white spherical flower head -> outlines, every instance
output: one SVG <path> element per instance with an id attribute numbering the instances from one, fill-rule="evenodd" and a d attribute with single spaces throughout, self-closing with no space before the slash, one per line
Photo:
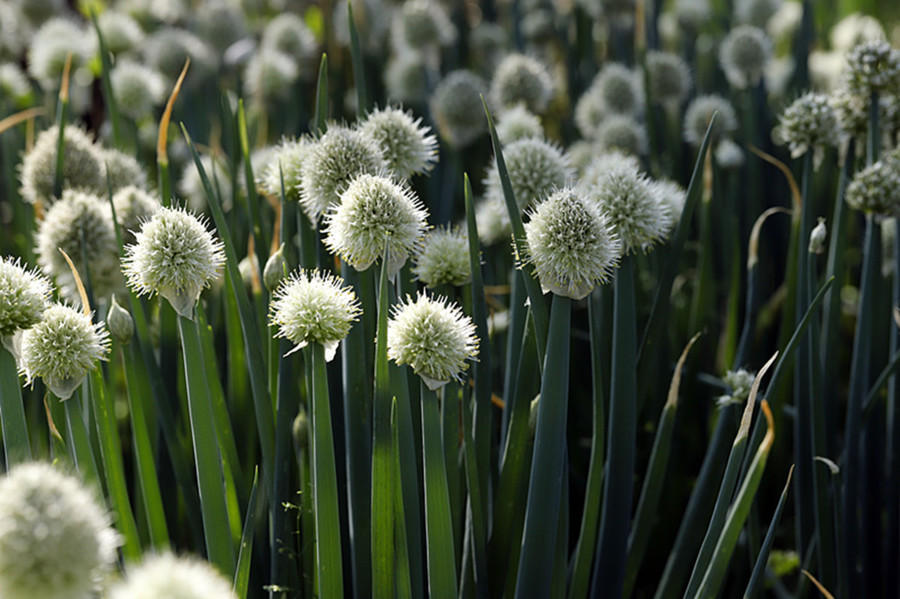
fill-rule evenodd
<path id="1" fill-rule="evenodd" d="M 743 89 L 758 82 L 773 53 L 773 44 L 764 31 L 751 25 L 742 25 L 731 30 L 721 44 L 719 51 L 719 62 L 729 82 L 738 89 Z"/>
<path id="2" fill-rule="evenodd" d="M 201 293 L 221 272 L 225 259 L 222 243 L 214 238 L 200 219 L 182 208 L 163 207 L 148 220 L 137 234 L 135 244 L 127 246 L 123 269 L 130 287 L 140 294 L 158 294 L 167 299 L 177 313 L 187 318 L 193 318 L 193 311 Z"/>
<path id="3" fill-rule="evenodd" d="M 545 198 L 555 189 L 565 186 L 572 175 L 572 170 L 566 156 L 560 148 L 542 139 L 530 138 L 513 142 L 503 149 L 503 155 L 514 193 L 520 212 L 537 202 Z M 486 197 L 496 199 L 503 203 L 504 197 L 498 168 L 495 158 L 489 166 L 485 179 Z"/>
<path id="4" fill-rule="evenodd" d="M 117 190 L 113 196 L 113 205 L 115 209 L 115 215 L 123 237 L 123 243 L 128 244 L 135 243 L 135 233 L 140 230 L 142 223 L 150 219 L 155 212 L 162 206 L 156 196 L 149 193 L 142 188 L 134 185 L 130 185 Z"/>
<path id="5" fill-rule="evenodd" d="M 560 189 L 537 206 L 529 222 L 525 224 L 526 242 L 526 253 L 525 262 L 532 265 L 544 291 L 579 300 L 589 295 L 595 286 L 607 282 L 622 253 L 622 247 L 609 221 L 596 206 L 584 200 L 574 189 Z"/>
<path id="6" fill-rule="evenodd" d="M 64 132 L 63 167 L 62 178 L 64 188 L 75 188 L 106 193 L 105 168 L 101 160 L 99 149 L 83 130 L 74 126 L 66 126 Z M 32 148 L 24 157 L 20 169 L 21 193 L 24 200 L 30 203 L 42 202 L 46 203 L 55 202 L 58 198 L 53 196 L 57 160 L 58 128 L 53 126 L 38 135 Z"/>
<path id="7" fill-rule="evenodd" d="M 336 208 L 325 216 L 324 240 L 326 247 L 356 269 L 361 271 L 366 269 L 387 250 L 389 276 L 393 277 L 405 263 L 410 254 L 417 250 L 426 229 L 427 212 L 418 198 L 408 187 L 381 176 L 362 174 L 352 180 L 340 197 L 340 201 Z"/>
<path id="8" fill-rule="evenodd" d="M 434 90 L 431 100 L 431 110 L 439 131 L 443 139 L 459 149 L 470 144 L 487 130 L 487 122 L 483 116 L 484 110 L 481 97 L 487 95 L 486 84 L 476 73 L 466 70 L 456 70 L 446 75 Z"/>
<path id="9" fill-rule="evenodd" d="M 611 169 L 598 177 L 596 183 L 588 188 L 586 195 L 589 201 L 595 202 L 611 221 L 617 234 L 622 242 L 625 253 L 631 254 L 639 250 L 647 251 L 656 243 L 663 240 L 672 227 L 673 216 L 669 207 L 660 201 L 649 179 L 637 170 L 624 165 Z"/>
<path id="10" fill-rule="evenodd" d="M 900 87 L 900 50 L 892 48 L 888 42 L 879 40 L 860 43 L 853 48 L 847 55 L 847 65 L 844 71 L 844 79 L 851 93 L 867 98 L 873 93 L 880 92 L 890 92 Z"/>
<path id="11" fill-rule="evenodd" d="M 883 215 L 892 215 L 900 212 L 900 159 L 889 155 L 856 173 L 847 187 L 844 200 L 853 208 L 867 212 Z"/>
<path id="12" fill-rule="evenodd" d="M 321 215 L 338 202 L 342 193 L 354 177 L 363 173 L 374 174 L 382 171 L 388 166 L 380 149 L 375 141 L 355 130 L 340 126 L 332 125 L 324 135 L 311 145 L 301 165 L 301 185 L 300 204 L 312 222 L 316 223 Z"/>
<path id="13" fill-rule="evenodd" d="M 276 336 L 288 339 L 300 349 L 311 343 L 319 343 L 325 348 L 326 360 L 331 360 L 335 355 L 338 345 L 347 335 L 361 312 L 355 293 L 338 278 L 317 270 L 311 271 L 299 270 L 284 280 L 273 296 L 269 317 L 270 324 L 278 329 Z"/>
<path id="14" fill-rule="evenodd" d="M 301 191 L 301 167 L 310 147 L 313 142 L 310 138 L 305 136 L 295 139 L 283 139 L 271 154 L 267 158 L 259 173 L 257 183 L 265 193 L 277 198 L 281 196 L 283 176 L 285 199 L 289 201 L 298 201 Z"/>
<path id="15" fill-rule="evenodd" d="M 643 155 L 647 153 L 649 144 L 648 137 L 645 127 L 634 118 L 627 115 L 614 114 L 607 116 L 597 128 L 595 140 L 600 147 L 608 151 L 617 151 L 635 155 Z"/>
<path id="16" fill-rule="evenodd" d="M 375 109 L 358 126 L 359 131 L 365 136 L 375 141 L 382 151 L 390 171 L 398 178 L 407 179 L 413 175 L 430 172 L 438 158 L 437 151 L 438 143 L 430 128 L 422 124 L 422 118 L 415 118 L 410 114 L 398 108 Z"/>
<path id="17" fill-rule="evenodd" d="M 442 227 L 431 232 L 426 236 L 421 253 L 416 258 L 416 264 L 412 271 L 414 275 L 428 287 L 443 285 L 463 286 L 471 280 L 471 264 L 469 258 L 468 236 L 458 228 Z"/>
<path id="18" fill-rule="evenodd" d="M 508 212 L 503 199 L 495 197 L 485 197 L 475 206 L 475 215 L 477 228 L 480 241 L 486 245 L 492 245 L 503 240 L 509 240 L 511 235 L 511 225 Z"/>
<path id="19" fill-rule="evenodd" d="M 825 146 L 837 146 L 840 141 L 841 131 L 838 119 L 828 95 L 813 92 L 809 92 L 801 96 L 785 109 L 779 118 L 779 123 L 774 132 L 776 138 L 783 143 L 787 143 L 794 158 L 799 157 L 812 148 L 818 165 Z"/>
<path id="20" fill-rule="evenodd" d="M 500 109 L 510 108 L 518 104 L 524 104 L 529 111 L 538 114 L 544 113 L 553 94 L 553 85 L 552 80 L 545 66 L 533 58 L 522 54 L 510 54 L 500 62 L 496 69 L 491 83 L 490 94 L 492 102 Z"/>
<path id="21" fill-rule="evenodd" d="M 651 190 L 661 204 L 668 207 L 671 216 L 670 223 L 670 227 L 666 234 L 667 235 L 676 227 L 681 217 L 686 199 L 686 191 L 678 184 L 670 180 L 663 179 L 651 181 Z"/>
<path id="22" fill-rule="evenodd" d="M 89 316 L 74 308 L 55 303 L 45 311 L 41 321 L 22 333 L 19 349 L 20 369 L 26 378 L 26 384 L 32 384 L 35 378 L 41 378 L 49 389 L 61 399 L 66 400 L 80 386 L 88 372 L 96 368 L 98 360 L 106 360 L 109 352 L 108 334 L 103 323 L 94 324 Z"/>
<path id="23" fill-rule="evenodd" d="M 147 188 L 147 177 L 142 165 L 132 156 L 115 149 L 101 149 L 100 158 L 103 165 L 103 190 L 98 195 L 105 200 L 108 192 L 106 183 L 108 170 L 109 180 L 112 191 L 115 192 L 126 186 L 132 185 Z"/>
<path id="24" fill-rule="evenodd" d="M 698 96 L 689 104 L 684 117 L 684 140 L 694 146 L 699 146 L 703 140 L 713 114 L 717 113 L 710 136 L 713 143 L 734 132 L 738 127 L 737 116 L 731 103 L 721 96 L 713 94 L 712 95 Z"/>
<path id="25" fill-rule="evenodd" d="M 153 110 L 161 105 L 166 98 L 167 88 L 167 83 L 164 76 L 160 73 L 139 63 L 126 59 L 118 62 L 110 74 L 111 85 L 117 101 L 117 105 L 124 115 L 135 121 L 154 116 Z"/>
<path id="26" fill-rule="evenodd" d="M 0 478 L 0 595 L 5 599 L 86 599 L 93 596 L 100 580 L 115 562 L 119 535 L 111 528 L 109 515 L 78 479 L 62 473 L 50 464 L 36 462 L 21 465 L 13 469 L 8 476 Z"/>
<path id="27" fill-rule="evenodd" d="M 596 76 L 590 88 L 591 92 L 596 94 L 599 99 L 605 113 L 633 115 L 642 113 L 644 97 L 641 82 L 636 73 L 621 63 L 607 63 Z"/>
<path id="28" fill-rule="evenodd" d="M 648 51 L 646 58 L 646 73 L 649 89 L 649 96 L 652 101 L 669 106 L 678 106 L 685 99 L 691 88 L 692 82 L 692 76 L 689 66 L 679 55 L 670 52 L 658 51 Z"/>
<path id="29" fill-rule="evenodd" d="M 434 390 L 453 380 L 462 381 L 462 374 L 468 367 L 467 361 L 475 358 L 478 352 L 478 341 L 472 319 L 464 314 L 458 305 L 449 303 L 448 299 L 430 297 L 423 292 L 414 299 L 407 297 L 406 301 L 394 306 L 392 317 L 389 321 L 387 335 L 388 357 L 399 365 L 409 364 L 430 389 Z"/>
<path id="30" fill-rule="evenodd" d="M 177 557 L 170 553 L 148 557 L 139 565 L 129 568 L 126 573 L 125 581 L 113 587 L 108 595 L 110 599 L 236 599 L 230 583 L 208 563 L 193 557 Z"/>
<path id="31" fill-rule="evenodd" d="M 6 338 L 20 330 L 29 328 L 41 320 L 42 314 L 48 305 L 51 289 L 49 281 L 35 270 L 27 270 L 21 266 L 19 260 L 11 257 L 5 257 L 0 260 L 0 337 Z"/>
<path id="32" fill-rule="evenodd" d="M 392 25 L 394 40 L 401 51 L 407 51 L 426 52 L 435 50 L 440 46 L 448 46 L 456 39 L 457 31 L 441 3 L 430 0 L 408 0 L 399 6 L 395 13 Z"/>
<path id="33" fill-rule="evenodd" d="M 522 104 L 518 104 L 502 112 L 498 118 L 496 129 L 498 137 L 504 146 L 516 141 L 529 138 L 543 138 L 544 130 L 539 117 L 532 113 Z"/>

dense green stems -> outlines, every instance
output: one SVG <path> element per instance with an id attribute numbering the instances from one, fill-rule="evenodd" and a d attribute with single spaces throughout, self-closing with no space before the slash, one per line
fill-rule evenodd
<path id="1" fill-rule="evenodd" d="M 789 472 L 787 481 L 781 495 L 765 538 L 763 542 L 744 594 L 745 599 L 755 599 L 758 595 L 760 589 L 762 585 L 765 572 L 768 565 L 770 553 L 779 521 L 785 505 L 792 478 L 793 467 Z"/>
<path id="2" fill-rule="evenodd" d="M 291 486 L 294 461 L 290 459 L 293 452 L 292 432 L 293 422 L 299 410 L 299 395 L 290 357 L 285 355 L 291 350 L 291 343 L 285 339 L 277 339 L 276 344 L 278 355 L 274 358 L 278 369 L 275 395 L 276 399 L 275 460 L 272 496 L 270 503 L 271 531 L 270 542 L 270 584 L 288 587 L 292 586 L 296 578 L 294 571 L 293 530 L 288 513 L 282 506 L 292 501 Z"/>
<path id="3" fill-rule="evenodd" d="M 450 501 L 444 457 L 441 430 L 441 420 L 437 395 L 422 382 L 421 387 L 422 415 L 422 439 L 424 459 L 424 480 L 429 596 L 433 599 L 457 599 L 457 584 L 456 555 L 450 505 Z"/>
<path id="4" fill-rule="evenodd" d="M 561 490 L 565 474 L 564 461 L 569 382 L 569 350 L 571 298 L 553 295 L 549 330 L 538 411 L 524 528 L 516 586 L 516 598 L 550 596 L 554 556 L 547 548 L 555 546 L 560 512 Z"/>
<path id="5" fill-rule="evenodd" d="M 312 363 L 312 382 L 313 386 L 312 401 L 312 473 L 316 528 L 316 547 L 319 597 L 343 597 L 343 579 L 339 505 L 333 435 L 324 347 L 318 343 L 312 343 L 307 354 Z"/>
<path id="6" fill-rule="evenodd" d="M 471 402 L 464 400 L 462 410 L 463 414 L 464 454 L 468 492 L 467 523 L 466 537 L 471 543 L 471 551 L 475 589 L 477 599 L 487 599 L 489 595 L 487 559 L 487 535 L 488 529 L 486 515 L 480 506 L 485 505 L 482 495 L 482 490 L 479 478 L 479 470 L 477 446 L 474 435 L 474 428 Z"/>
<path id="7" fill-rule="evenodd" d="M 74 461 L 76 467 L 86 481 L 102 483 L 91 444 L 85 419 L 85 414 L 78 397 L 82 396 L 86 406 L 89 399 L 84 383 L 80 393 L 75 394 L 67 400 L 61 400 L 51 392 L 47 392 L 47 402 L 61 401 L 65 408 L 66 422 L 68 433 L 69 454 Z"/>
<path id="8" fill-rule="evenodd" d="M 120 118 L 116 100 L 111 83 L 111 67 L 110 54 L 107 48 L 103 34 L 98 24 L 96 13 L 92 9 L 90 17 L 97 35 L 98 47 L 98 52 L 102 67 L 101 71 L 101 75 L 104 97 L 106 101 L 106 109 L 108 120 L 111 125 L 113 140 L 116 148 L 122 149 L 124 147 L 121 130 Z"/>
<path id="9" fill-rule="evenodd" d="M 441 425 L 446 478 L 450 500 L 451 528 L 455 547 L 462 547 L 462 538 L 464 526 L 465 506 L 465 490 L 462 470 L 460 441 L 461 437 L 461 412 L 460 387 L 452 382 L 442 387 L 438 393 L 440 400 Z"/>
<path id="10" fill-rule="evenodd" d="M 22 395 L 14 356 L 4 347 L 0 345 L 0 425 L 2 429 L 3 446 L 6 466 L 7 471 L 18 463 L 30 461 L 31 457 L 31 452 Z"/>
<path id="11" fill-rule="evenodd" d="M 623 589 L 628 536 L 631 523 L 637 411 L 636 385 L 636 332 L 633 257 L 625 255 L 616 274 L 614 292 L 614 311 L 612 369 L 610 389 L 610 410 L 607 458 L 607 475 L 605 480 L 600 535 L 596 557 L 592 591 L 592 597 L 620 597 Z"/>
<path id="12" fill-rule="evenodd" d="M 895 567 L 900 545 L 900 466 L 900 407 L 900 381 L 895 373 L 888 379 L 888 393 L 886 413 L 886 459 L 885 470 L 887 474 L 886 481 L 885 507 L 887 512 L 886 529 L 883 551 L 885 562 L 883 568 L 886 578 L 883 588 L 887 589 L 896 588 L 900 585 L 900 568 Z M 893 306 L 900 306 L 900 271 L 897 266 L 900 262 L 900 235 L 894 234 L 893 245 L 893 260 L 894 268 L 892 282 L 892 292 Z M 893 324 L 890 328 L 890 348 L 891 356 L 895 356 L 900 348 L 900 335 Z M 895 232 L 900 224 L 900 218 L 894 217 Z"/>

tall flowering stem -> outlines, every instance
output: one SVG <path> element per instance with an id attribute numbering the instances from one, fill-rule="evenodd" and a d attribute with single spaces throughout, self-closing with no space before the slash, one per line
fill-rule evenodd
<path id="1" fill-rule="evenodd" d="M 2 428 L 3 445 L 6 469 L 10 470 L 14 464 L 31 460 L 31 453 L 22 395 L 18 378 L 15 357 L 4 347 L 0 347 L 0 424 Z"/>

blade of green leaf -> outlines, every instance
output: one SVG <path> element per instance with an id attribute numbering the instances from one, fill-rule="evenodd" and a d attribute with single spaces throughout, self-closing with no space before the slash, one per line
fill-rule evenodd
<path id="1" fill-rule="evenodd" d="M 0 424 L 2 428 L 3 447 L 7 472 L 16 464 L 31 461 L 31 452 L 27 425 L 18 373 L 15 359 L 5 346 L 0 346 Z"/>
<path id="2" fill-rule="evenodd" d="M 257 467 L 254 471 L 253 480 L 243 525 L 243 530 L 238 555 L 238 559 L 233 584 L 233 590 L 238 599 L 246 599 L 248 594 L 249 579 L 253 548 L 253 541 L 256 530 L 257 509 L 259 486 L 259 472 Z"/>
<path id="3" fill-rule="evenodd" d="M 781 495 L 759 554 L 758 555 L 744 594 L 745 598 L 752 599 L 757 596 L 762 584 L 764 575 L 777 527 L 779 521 L 784 508 L 790 487 L 791 480 L 794 469 L 792 465 L 788 475 L 787 481 Z"/>

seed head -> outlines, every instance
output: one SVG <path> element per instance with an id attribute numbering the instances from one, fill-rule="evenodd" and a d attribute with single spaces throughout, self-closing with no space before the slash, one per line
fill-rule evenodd
<path id="1" fill-rule="evenodd" d="M 127 246 L 122 268 L 129 286 L 140 295 L 157 293 L 168 300 L 177 313 L 187 318 L 193 318 L 193 311 L 201 293 L 221 272 L 225 259 L 222 243 L 214 238 L 206 228 L 204 221 L 182 208 L 162 207 L 152 216 L 135 236 L 135 244 Z"/>
<path id="2" fill-rule="evenodd" d="M 478 341 L 472 319 L 464 314 L 458 305 L 452 304 L 444 297 L 434 298 L 421 291 L 415 299 L 410 297 L 394 306 L 387 333 L 388 357 L 399 365 L 409 364 L 430 389 L 437 389 L 451 380 L 462 381 L 462 375 L 468 367 L 467 361 L 475 358 L 478 352 Z"/>
<path id="3" fill-rule="evenodd" d="M 683 102 L 692 87 L 692 74 L 686 62 L 678 55 L 670 52 L 658 51 L 648 51 L 646 58 L 647 79 L 649 84 L 649 95 L 651 100 L 664 105 L 677 106 Z"/>
<path id="4" fill-rule="evenodd" d="M 289 339 L 299 349 L 311 343 L 318 343 L 324 346 L 327 360 L 331 360 L 335 354 L 339 343 L 346 337 L 361 311 L 357 298 L 351 287 L 347 286 L 337 277 L 317 270 L 299 270 L 286 279 L 274 294 L 270 307 L 269 320 L 271 325 L 279 329 L 275 336 Z"/>
<path id="5" fill-rule="evenodd" d="M 836 114 L 827 95 L 813 92 L 807 92 L 792 103 L 780 116 L 779 123 L 774 132 L 776 137 L 783 143 L 787 143 L 791 151 L 791 155 L 795 158 L 800 156 L 810 149 L 819 149 L 820 153 L 824 146 L 837 146 L 840 140 L 841 130 Z"/>
<path id="6" fill-rule="evenodd" d="M 124 59 L 118 62 L 110 74 L 111 85 L 116 99 L 116 104 L 124 115 L 136 121 L 154 116 L 154 110 L 162 104 L 166 98 L 167 84 L 165 77 L 157 71 L 128 59 Z"/>
<path id="7" fill-rule="evenodd" d="M 893 49 L 887 41 L 870 41 L 857 44 L 847 55 L 847 65 L 844 71 L 844 79 L 850 93 L 867 98 L 877 92 L 895 92 L 900 86 L 900 50 Z"/>
<path id="8" fill-rule="evenodd" d="M 546 111 L 549 102 L 553 94 L 553 83 L 549 73 L 544 65 L 531 57 L 521 54 L 510 54 L 500 62 L 494 74 L 491 84 L 490 94 L 493 104 L 500 110 L 510 108 L 518 104 L 523 104 L 531 113 L 540 114 Z"/>
<path id="9" fill-rule="evenodd" d="M 718 113 L 711 133 L 711 142 L 715 142 L 737 130 L 738 125 L 735 110 L 729 101 L 718 95 L 697 96 L 689 105 L 684 116 L 684 140 L 693 146 L 699 146 L 704 138 L 713 113 Z"/>
<path id="10" fill-rule="evenodd" d="M 68 399 L 81 384 L 89 371 L 96 369 L 98 360 L 106 360 L 109 352 L 109 340 L 107 331 L 101 323 L 94 324 L 82 311 L 62 304 L 54 304 L 45 310 L 41 321 L 22 333 L 20 345 L 20 372 L 25 376 L 27 384 L 32 384 L 35 378 L 41 378 L 46 386 L 62 400 Z"/>
<path id="11" fill-rule="evenodd" d="M 235 599 L 230 583 L 207 562 L 191 557 L 177 557 L 170 553 L 147 557 L 140 565 L 129 568 L 126 573 L 125 581 L 113 587 L 109 594 L 109 599 Z"/>
<path id="12" fill-rule="evenodd" d="M 470 144 L 488 129 L 486 119 L 482 117 L 484 110 L 481 97 L 487 95 L 486 84 L 479 76 L 469 70 L 458 70 L 450 73 L 435 88 L 431 101 L 431 110 L 441 136 L 451 145 L 461 148 Z"/>
<path id="13" fill-rule="evenodd" d="M 416 174 L 427 173 L 432 169 L 438 158 L 437 151 L 438 142 L 428 126 L 422 124 L 422 118 L 415 118 L 409 113 L 397 108 L 390 107 L 382 109 L 374 109 L 358 126 L 359 131 L 365 136 L 375 141 L 385 157 L 389 169 L 396 178 L 407 179 Z"/>
<path id="14" fill-rule="evenodd" d="M 597 206 L 584 200 L 576 190 L 566 188 L 556 191 L 546 200 L 538 204 L 525 228 L 526 236 L 526 262 L 533 265 L 544 292 L 550 292 L 578 300 L 587 296 L 595 286 L 608 281 L 622 254 L 622 247 L 607 217 L 601 213 Z"/>
<path id="15" fill-rule="evenodd" d="M 845 200 L 851 207 L 870 213 L 885 215 L 895 215 L 900 209 L 900 159 L 889 155 L 858 172 L 847 187 L 845 194 Z"/>
<path id="16" fill-rule="evenodd" d="M 518 104 L 502 112 L 496 125 L 497 135 L 504 146 L 521 139 L 532 138 L 544 138 L 544 130 L 539 117 L 531 113 L 523 104 Z"/>
<path id="17" fill-rule="evenodd" d="M 361 174 L 374 174 L 382 171 L 388 166 L 377 143 L 358 131 L 340 126 L 331 126 L 324 135 L 310 146 L 301 165 L 301 185 L 300 204 L 313 223 L 333 205 L 337 203 L 352 179 Z"/>
<path id="18" fill-rule="evenodd" d="M 416 258 L 416 264 L 412 271 L 427 287 L 435 287 L 441 285 L 463 286 L 471 280 L 471 268 L 467 235 L 457 228 L 441 227 L 430 232 L 425 238 L 421 252 Z"/>
<path id="19" fill-rule="evenodd" d="M 81 128 L 69 125 L 65 127 L 64 133 L 63 168 L 62 176 L 63 188 L 75 188 L 102 193 L 106 193 L 106 183 L 105 168 L 101 161 L 99 149 Z M 30 203 L 51 203 L 58 199 L 53 196 L 56 168 L 59 131 L 55 125 L 39 134 L 32 148 L 24 157 L 20 170 L 21 193 L 24 200 Z"/>
<path id="20" fill-rule="evenodd" d="M 36 462 L 19 465 L 0 481 L 0 595 L 6 599 L 84 599 L 95 596 L 93 592 L 104 575 L 114 565 L 119 536 L 111 527 L 109 516 L 93 495 L 78 479 L 62 473 L 50 464 Z"/>
<path id="21" fill-rule="evenodd" d="M 51 292 L 50 282 L 35 270 L 28 270 L 21 266 L 19 260 L 4 256 L 0 261 L 0 337 L 8 337 L 20 330 L 29 328 L 41 320 L 42 314 L 47 307 Z"/>
<path id="22" fill-rule="evenodd" d="M 324 242 L 329 251 L 338 255 L 357 270 L 366 270 L 387 249 L 389 276 L 393 277 L 405 263 L 409 255 L 417 251 L 426 227 L 427 212 L 419 199 L 408 187 L 381 176 L 362 174 L 352 180 L 340 197 L 339 205 L 325 216 Z"/>
<path id="23" fill-rule="evenodd" d="M 546 141 L 535 138 L 528 138 L 511 143 L 503 149 L 503 155 L 518 207 L 522 212 L 532 204 L 545 198 L 555 189 L 565 186 L 572 175 L 572 170 L 564 153 L 556 146 Z M 485 179 L 486 197 L 500 200 L 502 205 L 504 198 L 496 159 L 490 163 Z"/>
<path id="24" fill-rule="evenodd" d="M 765 67 L 773 55 L 773 45 L 771 41 L 762 29 L 749 25 L 742 25 L 731 30 L 723 41 L 719 49 L 719 62 L 730 84 L 740 90 L 757 83 L 762 75 Z"/>

